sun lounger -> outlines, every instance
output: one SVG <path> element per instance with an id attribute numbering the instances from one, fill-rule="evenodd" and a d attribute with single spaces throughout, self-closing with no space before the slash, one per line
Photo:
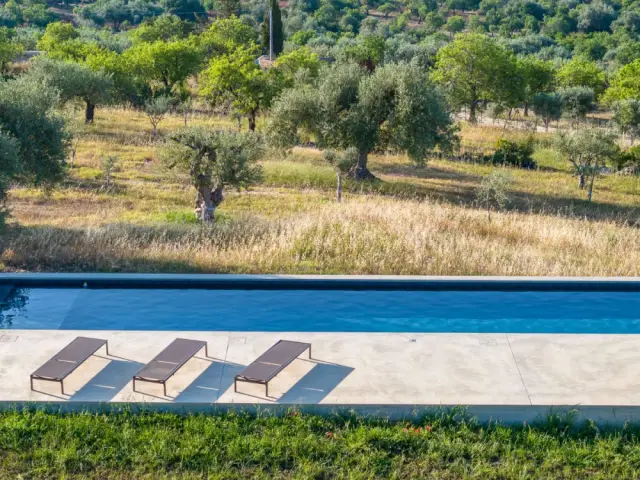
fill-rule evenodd
<path id="1" fill-rule="evenodd" d="M 309 357 L 311 360 L 311 344 L 284 340 L 280 340 L 268 350 L 236 376 L 234 380 L 234 391 L 237 392 L 237 382 L 240 381 L 265 385 L 266 396 L 268 397 L 268 382 L 272 379 L 306 350 L 309 349 Z"/>
<path id="2" fill-rule="evenodd" d="M 162 384 L 164 388 L 164 395 L 167 396 L 166 387 L 166 382 L 170 378 L 189 360 L 204 347 L 205 349 L 205 354 L 208 358 L 207 342 L 201 341 L 177 338 L 159 354 L 139 371 L 133 378 L 133 391 L 136 392 L 136 380 L 139 381 Z"/>
<path id="3" fill-rule="evenodd" d="M 31 390 L 33 390 L 33 379 L 57 382 L 61 384 L 61 390 L 63 395 L 65 394 L 63 384 L 63 380 L 85 361 L 103 346 L 105 346 L 107 355 L 109 355 L 108 348 L 108 344 L 107 340 L 85 337 L 78 337 L 43 365 L 30 376 Z"/>

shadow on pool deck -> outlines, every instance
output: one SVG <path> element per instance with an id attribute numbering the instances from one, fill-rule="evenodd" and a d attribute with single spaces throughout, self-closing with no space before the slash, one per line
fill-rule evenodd
<path id="1" fill-rule="evenodd" d="M 174 402 L 197 403 L 213 403 L 229 388 L 233 385 L 233 378 L 246 366 L 239 364 L 215 360 L 198 377 L 173 399 Z"/>
<path id="2" fill-rule="evenodd" d="M 143 365 L 138 362 L 120 359 L 116 360 L 112 359 L 107 366 L 99 372 L 88 382 L 81 388 L 72 395 L 68 400 L 73 401 L 106 402 L 112 400 L 131 380 L 133 376 Z"/>
<path id="3" fill-rule="evenodd" d="M 317 362 L 315 366 L 301 379 L 278 399 L 276 403 L 285 404 L 315 404 L 319 403 L 349 375 L 355 368 L 342 365 Z"/>

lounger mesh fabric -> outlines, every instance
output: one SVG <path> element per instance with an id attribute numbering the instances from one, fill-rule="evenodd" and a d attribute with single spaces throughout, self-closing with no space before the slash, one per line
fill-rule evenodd
<path id="1" fill-rule="evenodd" d="M 108 352 L 108 346 L 106 340 L 87 337 L 78 337 L 59 352 L 31 375 L 31 387 L 33 391 L 33 379 L 56 381 L 61 383 L 62 393 L 64 394 L 63 380 L 87 359 L 103 346 L 107 346 L 107 354 Z"/>
<path id="2" fill-rule="evenodd" d="M 311 344 L 307 343 L 284 340 L 280 340 L 268 350 L 236 376 L 234 382 L 234 390 L 237 391 L 237 381 L 264 384 L 266 387 L 266 393 L 268 397 L 268 382 L 307 349 L 309 349 L 309 358 L 311 358 Z"/>
<path id="3" fill-rule="evenodd" d="M 207 343 L 202 341 L 178 338 L 176 339 L 138 372 L 133 378 L 135 391 L 135 380 L 164 384 L 165 397 L 166 395 L 166 381 L 174 374 L 190 359 L 199 351 L 203 348 L 207 349 Z M 208 350 L 205 355 L 208 357 Z"/>

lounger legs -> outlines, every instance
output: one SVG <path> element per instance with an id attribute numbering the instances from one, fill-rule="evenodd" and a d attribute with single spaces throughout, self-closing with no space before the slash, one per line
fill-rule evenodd
<path id="1" fill-rule="evenodd" d="M 264 383 L 265 386 L 265 396 L 268 397 L 269 397 L 268 381 Z M 234 378 L 234 392 L 238 393 L 237 386 L 237 381 L 239 380 Z M 242 380 L 248 383 L 259 384 L 263 383 L 263 382 L 248 381 L 244 380 Z"/>
<path id="2" fill-rule="evenodd" d="M 52 380 L 59 382 L 61 387 L 61 391 L 62 395 L 65 395 L 63 380 Z M 30 376 L 30 387 L 31 391 L 35 391 L 33 382 L 34 378 L 33 376 Z M 47 380 L 51 381 L 50 379 L 45 379 L 43 380 Z"/>
<path id="3" fill-rule="evenodd" d="M 147 382 L 150 383 L 161 383 L 163 386 L 164 395 L 165 397 L 168 396 L 167 393 L 166 382 L 152 381 Z M 145 392 L 140 392 L 136 390 L 136 378 L 133 378 L 133 391 L 137 393 L 143 393 Z"/>

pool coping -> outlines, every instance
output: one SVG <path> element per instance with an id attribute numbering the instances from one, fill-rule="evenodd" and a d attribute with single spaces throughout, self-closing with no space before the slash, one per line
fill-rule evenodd
<path id="1" fill-rule="evenodd" d="M 26 288 L 93 288 L 160 289 L 174 288 L 179 289 L 251 289 L 366 290 L 396 290 L 433 291 L 441 290 L 470 291 L 624 291 L 640 292 L 640 277 L 515 277 L 493 276 L 392 276 L 360 275 L 292 275 L 270 274 L 149 274 L 115 273 L 0 273 L 0 284 Z"/>

